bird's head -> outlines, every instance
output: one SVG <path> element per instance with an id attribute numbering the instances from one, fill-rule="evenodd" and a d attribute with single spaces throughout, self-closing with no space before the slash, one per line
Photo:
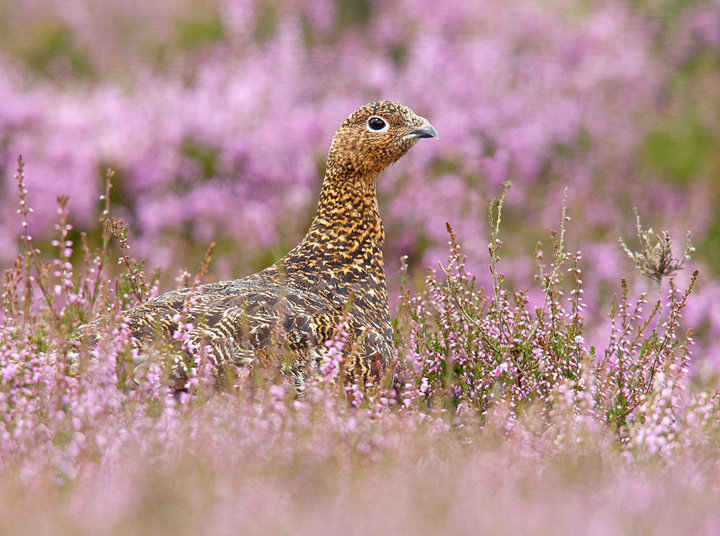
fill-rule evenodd
<path id="1" fill-rule="evenodd" d="M 354 171 L 360 174 L 370 174 L 374 176 L 385 168 L 399 159 L 421 138 L 439 137 L 434 127 L 424 118 L 417 115 L 407 107 L 399 103 L 388 101 L 376 101 L 361 107 L 346 119 L 334 136 L 328 159 L 328 165 Z"/>

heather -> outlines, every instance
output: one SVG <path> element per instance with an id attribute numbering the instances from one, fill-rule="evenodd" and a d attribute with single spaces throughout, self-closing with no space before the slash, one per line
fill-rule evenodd
<path id="1" fill-rule="evenodd" d="M 308 533 L 672 533 L 715 534 L 718 529 L 718 228 L 718 79 L 720 7 L 716 2 L 424 2 L 93 2 L 22 1 L 0 4 L 0 262 L 5 269 L 0 354 L 0 503 L 3 534 Z M 221 390 L 205 348 L 187 348 L 193 364 L 187 391 L 172 390 L 161 357 L 137 371 L 120 311 L 171 288 L 245 275 L 272 262 L 296 243 L 311 220 L 332 130 L 349 111 L 374 98 L 399 99 L 432 121 L 442 137 L 383 173 L 378 184 L 400 361 L 379 386 L 343 384 L 340 336 L 329 348 L 334 358 L 300 389 L 271 370 L 239 370 Z M 99 316 L 107 319 L 98 346 L 78 349 L 70 345 L 74 328 Z"/>
<path id="2" fill-rule="evenodd" d="M 16 173 L 23 251 L 5 275 L 0 370 L 2 500 L 6 533 L 281 533 L 358 531 L 386 528 L 423 533 L 463 532 L 470 527 L 525 533 L 565 531 L 592 517 L 587 533 L 680 530 L 690 526 L 711 534 L 716 501 L 719 402 L 717 381 L 693 382 L 690 376 L 691 338 L 678 327 L 698 273 L 683 290 L 672 279 L 685 261 L 663 246 L 670 237 L 637 227 L 647 246 L 636 253 L 660 277 L 669 279 L 670 294 L 655 304 L 643 295 L 631 298 L 625 280 L 619 282 L 606 332 L 609 342 L 604 350 L 587 345 L 583 337 L 584 311 L 579 253 L 565 252 L 565 206 L 558 216 L 560 232 L 550 232 L 549 266 L 539 263 L 537 288 L 547 299 L 533 308 L 524 292 L 505 288 L 500 256 L 504 194 L 492 201 L 488 211 L 492 287 L 486 292 L 467 271 L 463 251 L 449 225 L 449 261 L 430 271 L 419 294 L 409 288 L 404 274 L 397 321 L 399 363 L 377 386 L 342 382 L 343 327 L 328 349 L 334 358 L 300 386 L 268 369 L 240 369 L 220 383 L 206 348 L 185 347 L 192 363 L 186 388 L 177 392 L 161 355 L 153 356 L 144 370 L 133 368 L 129 331 L 123 327 L 121 310 L 155 295 L 158 287 L 131 256 L 126 224 L 113 218 L 108 194 L 103 194 L 103 245 L 97 250 L 70 240 L 66 199 L 59 199 L 53 260 L 43 261 L 31 235 L 32 216 L 22 159 Z M 96 346 L 72 345 L 72 328 L 101 314 L 105 320 Z M 205 277 L 212 249 L 196 274 L 182 273 L 176 284 L 196 284 Z M 109 276 L 104 264 L 117 259 L 123 269 L 118 276 Z M 82 249 L 82 261 L 70 262 L 75 247 Z M 183 340 L 182 324 L 175 337 Z"/>

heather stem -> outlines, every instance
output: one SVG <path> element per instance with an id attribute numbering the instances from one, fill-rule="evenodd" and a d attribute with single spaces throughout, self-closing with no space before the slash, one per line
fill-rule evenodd
<path id="1" fill-rule="evenodd" d="M 502 195 L 492 199 L 488 209 L 488 220 L 490 225 L 491 235 L 491 241 L 488 246 L 491 258 L 489 267 L 493 278 L 493 291 L 496 310 L 500 311 L 500 294 L 501 278 L 497 271 L 497 264 L 499 260 L 498 252 L 503 242 L 498 238 L 500 229 L 502 208 L 506 194 L 511 186 L 511 182 L 504 182 Z M 497 214 L 493 213 L 497 208 Z"/>
<path id="2" fill-rule="evenodd" d="M 661 285 L 662 279 L 657 279 L 657 295 L 658 311 L 658 315 L 656 325 L 656 329 L 658 329 L 662 326 L 663 308 L 662 300 Z"/>

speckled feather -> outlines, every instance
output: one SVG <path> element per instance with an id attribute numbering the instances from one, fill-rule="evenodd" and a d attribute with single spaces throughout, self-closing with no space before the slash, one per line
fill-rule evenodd
<path id="1" fill-rule="evenodd" d="M 292 251 L 263 271 L 239 280 L 214 283 L 167 293 L 122 313 L 140 349 L 161 341 L 173 344 L 173 333 L 178 329 L 177 314 L 191 306 L 183 321 L 194 325 L 190 335 L 194 344 L 211 346 L 220 369 L 258 362 L 263 365 L 276 363 L 282 372 L 302 380 L 310 363 L 322 364 L 326 350 L 325 342 L 335 336 L 339 321 L 349 314 L 348 342 L 344 349 L 345 358 L 352 356 L 352 362 L 346 364 L 346 370 L 365 379 L 380 376 L 396 356 L 390 318 L 382 252 L 384 233 L 376 198 L 376 178 L 381 171 L 404 155 L 422 137 L 438 137 L 430 123 L 399 103 L 380 101 L 363 106 L 345 120 L 335 135 L 330 150 L 317 213 L 306 236 Z M 174 375 L 180 379 L 184 376 L 184 360 L 176 340 L 174 346 Z M 98 321 L 81 328 L 79 336 L 85 338 L 97 330 Z"/>

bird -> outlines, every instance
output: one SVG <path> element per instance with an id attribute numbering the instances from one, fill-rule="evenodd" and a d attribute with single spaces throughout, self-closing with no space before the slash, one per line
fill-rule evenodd
<path id="1" fill-rule="evenodd" d="M 215 366 L 222 371 L 257 365 L 264 367 L 274 366 L 301 384 L 312 367 L 320 367 L 328 361 L 329 341 L 337 340 L 341 324 L 345 340 L 341 350 L 345 377 L 364 382 L 378 381 L 397 358 L 391 322 L 382 250 L 385 236 L 378 206 L 376 183 L 379 173 L 396 162 L 422 138 L 440 138 L 431 123 L 401 103 L 383 100 L 361 106 L 345 120 L 335 134 L 330 147 L 316 214 L 305 236 L 292 250 L 266 269 L 241 279 L 205 284 L 168 292 L 122 312 L 123 322 L 132 334 L 132 344 L 140 353 L 160 343 L 172 357 L 171 376 L 182 387 L 188 372 L 188 348 L 209 348 Z M 102 317 L 80 328 L 76 339 L 87 341 L 97 336 Z M 182 322 L 189 327 L 181 344 L 177 334 Z"/>

